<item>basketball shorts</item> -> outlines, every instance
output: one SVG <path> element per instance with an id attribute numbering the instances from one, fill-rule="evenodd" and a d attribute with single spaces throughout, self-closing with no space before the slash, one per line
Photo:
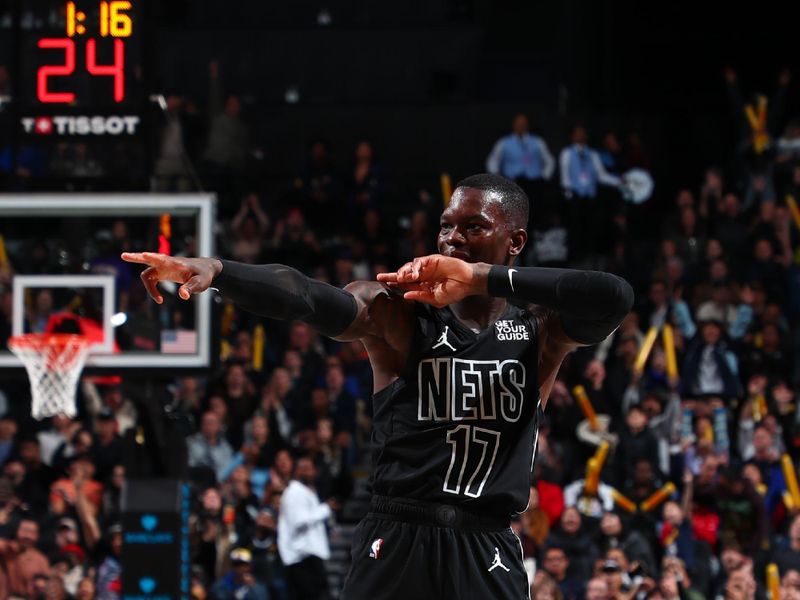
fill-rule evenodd
<path id="1" fill-rule="evenodd" d="M 509 526 L 509 519 L 495 518 L 469 513 L 455 506 L 421 503 L 377 496 L 372 499 L 371 510 L 356 528 L 351 551 L 352 561 L 341 596 L 342 600 L 529 600 L 529 585 L 523 562 L 521 543 Z"/>

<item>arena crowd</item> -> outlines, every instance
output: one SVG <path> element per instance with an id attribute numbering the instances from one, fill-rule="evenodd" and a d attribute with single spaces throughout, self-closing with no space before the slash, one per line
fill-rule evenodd
<path id="1" fill-rule="evenodd" d="M 776 565 L 781 599 L 800 598 L 800 492 L 791 478 L 800 457 L 799 368 L 800 223 L 789 200 L 800 188 L 800 124 L 784 120 L 758 133 L 744 120 L 734 167 L 718 168 L 714 156 L 691 188 L 655 191 L 674 199 L 661 218 L 659 240 L 644 243 L 630 230 L 637 207 L 626 202 L 620 189 L 629 168 L 651 168 L 645 141 L 635 132 L 593 131 L 574 123 L 570 144 L 558 150 L 528 130 L 528 115 L 514 116 L 512 132 L 487 151 L 486 169 L 516 179 L 533 198 L 534 214 L 524 265 L 594 267 L 624 276 L 637 290 L 637 307 L 606 342 L 576 351 L 566 360 L 549 398 L 531 482 L 529 509 L 513 519 L 530 571 L 533 597 L 577 600 L 722 598 L 735 600 L 767 597 L 769 565 Z M 306 559 L 327 561 L 331 553 L 326 531 L 353 516 L 345 510 L 369 467 L 372 378 L 361 343 L 335 343 L 316 334 L 307 324 L 262 320 L 226 304 L 219 322 L 221 367 L 211 374 L 177 378 L 172 385 L 173 407 L 185 421 L 192 500 L 191 538 L 193 598 L 291 600 L 288 583 Z M 400 203 L 387 201 L 392 176 L 367 140 L 358 143 L 349 160 L 336 162 L 329 141 L 311 141 L 306 162 L 277 198 L 246 190 L 247 125 L 234 95 L 215 105 L 205 130 L 196 123 L 194 109 L 172 95 L 153 173 L 154 191 L 185 191 L 193 185 L 183 155 L 194 157 L 205 187 L 220 194 L 219 256 L 250 263 L 280 262 L 338 286 L 390 270 L 413 257 L 434 252 L 442 199 L 438 189 L 425 189 Z M 120 498 L 125 475 L 122 436 L 136 425 L 136 404 L 123 385 L 82 383 L 79 419 L 24 420 L 7 407 L 20 400 L 1 393 L 6 412 L 0 419 L 0 598 L 64 598 L 112 600 L 120 599 Z M 145 295 L 134 269 L 121 263 L 116 268 L 128 270 L 130 310 L 152 320 L 178 319 L 179 303 L 173 299 L 156 308 Z M 10 275 L 33 257 L 10 255 L 0 270 L 0 342 L 10 332 Z M 120 221 L 112 230 L 113 252 L 142 249 Z M 746 115 L 738 100 L 736 74 L 728 70 L 724 79 L 736 110 Z M 299 543 L 281 530 L 300 521 L 312 532 Z M 598 469 L 598 447 L 605 440 L 609 450 Z M 58 256 L 38 257 L 43 265 L 56 264 Z M 39 316 L 31 305 L 31 327 Z"/>

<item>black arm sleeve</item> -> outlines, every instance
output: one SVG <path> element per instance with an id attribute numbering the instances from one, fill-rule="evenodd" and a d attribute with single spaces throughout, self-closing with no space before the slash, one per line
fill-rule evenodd
<path id="1" fill-rule="evenodd" d="M 550 308 L 560 313 L 563 329 L 570 338 L 581 344 L 594 344 L 600 342 L 616 329 L 633 306 L 634 296 L 631 286 L 622 278 L 604 272 L 532 267 L 511 268 L 495 265 L 490 270 L 488 278 L 488 293 L 497 297 L 511 297 Z"/>
<path id="2" fill-rule="evenodd" d="M 279 319 L 304 321 L 326 336 L 334 337 L 344 332 L 357 316 L 357 302 L 350 293 L 330 285 L 309 278 L 293 268 L 278 264 L 252 265 L 222 260 L 223 269 L 212 284 L 224 295 L 246 310 L 262 316 Z"/>

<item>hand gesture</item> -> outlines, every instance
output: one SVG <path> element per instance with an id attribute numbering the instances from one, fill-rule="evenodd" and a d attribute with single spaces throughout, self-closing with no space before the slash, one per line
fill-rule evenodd
<path id="1" fill-rule="evenodd" d="M 219 260 L 210 258 L 193 258 L 173 257 L 163 254 L 147 252 L 137 253 L 125 253 L 121 255 L 122 259 L 128 262 L 149 265 L 141 274 L 141 279 L 150 296 L 159 304 L 163 304 L 163 298 L 157 289 L 157 283 L 161 281 L 170 281 L 181 284 L 178 293 L 182 299 L 188 300 L 192 294 L 198 294 L 204 292 L 211 284 L 213 280 L 222 270 L 222 264 Z"/>
<path id="2" fill-rule="evenodd" d="M 431 255 L 417 258 L 401 267 L 395 272 L 377 274 L 377 280 L 404 291 L 404 299 L 421 301 L 439 308 L 458 302 L 468 296 L 482 293 L 477 284 L 477 279 L 483 279 L 485 292 L 485 276 L 481 278 L 476 276 L 476 265 L 455 258 L 438 255 Z"/>

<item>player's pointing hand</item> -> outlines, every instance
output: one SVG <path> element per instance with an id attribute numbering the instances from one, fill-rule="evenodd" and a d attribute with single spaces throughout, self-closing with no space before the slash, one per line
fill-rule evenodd
<path id="1" fill-rule="evenodd" d="M 468 263 L 456 258 L 439 255 L 430 255 L 414 259 L 399 268 L 396 272 L 381 273 L 376 276 L 378 280 L 403 291 L 405 299 L 421 301 L 439 307 L 457 302 L 470 295 L 486 293 L 486 276 L 489 266 L 481 263 Z"/>
<path id="2" fill-rule="evenodd" d="M 164 300 L 157 287 L 159 281 L 170 281 L 182 284 L 177 293 L 182 299 L 187 300 L 194 294 L 201 293 L 209 288 L 215 277 L 221 272 L 222 264 L 218 259 L 210 258 L 194 258 L 174 257 L 163 254 L 150 252 L 134 253 L 124 252 L 121 256 L 122 260 L 149 266 L 141 274 L 141 278 L 145 287 L 152 298 L 160 305 Z"/>

